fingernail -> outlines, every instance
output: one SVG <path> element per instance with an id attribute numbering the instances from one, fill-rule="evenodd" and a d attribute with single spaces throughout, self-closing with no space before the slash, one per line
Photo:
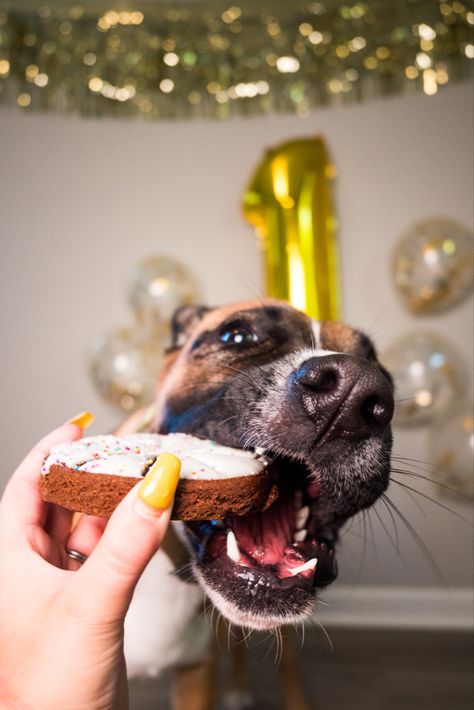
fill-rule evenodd
<path id="1" fill-rule="evenodd" d="M 88 428 L 92 424 L 94 420 L 94 415 L 90 412 L 84 411 L 68 420 L 67 423 L 74 424 L 84 429 Z"/>
<path id="2" fill-rule="evenodd" d="M 138 497 L 146 504 L 154 509 L 167 509 L 172 503 L 180 475 L 181 465 L 180 459 L 172 454 L 164 453 L 157 458 L 157 459 L 148 472 L 144 480 L 138 490 Z"/>

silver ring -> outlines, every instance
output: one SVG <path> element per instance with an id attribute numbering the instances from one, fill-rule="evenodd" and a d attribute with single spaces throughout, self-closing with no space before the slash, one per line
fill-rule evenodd
<path id="1" fill-rule="evenodd" d="M 87 556 L 80 552 L 72 549 L 66 548 L 66 553 L 69 558 L 78 562 L 82 565 L 88 558 Z"/>

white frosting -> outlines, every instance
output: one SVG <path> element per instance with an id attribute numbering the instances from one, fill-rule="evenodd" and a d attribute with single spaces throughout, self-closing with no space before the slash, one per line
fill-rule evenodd
<path id="1" fill-rule="evenodd" d="M 66 466 L 75 470 L 132 477 L 142 477 L 154 461 L 161 453 L 170 452 L 181 459 L 181 479 L 206 480 L 228 478 L 259 474 L 263 471 L 268 462 L 263 456 L 246 451 L 219 445 L 214 442 L 179 433 L 167 435 L 140 433 L 118 437 L 110 435 L 87 437 L 74 442 L 54 446 L 43 465 L 43 473 L 47 474 L 53 464 Z"/>

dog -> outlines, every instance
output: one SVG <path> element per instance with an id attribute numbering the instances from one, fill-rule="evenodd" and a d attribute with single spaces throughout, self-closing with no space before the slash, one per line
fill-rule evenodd
<path id="1" fill-rule="evenodd" d="M 129 665 L 134 672 L 154 672 L 178 659 L 186 632 L 207 597 L 224 618 L 239 627 L 268 630 L 299 623 L 313 613 L 317 590 L 337 578 L 336 548 L 341 527 L 358 512 L 371 506 L 388 487 L 392 441 L 391 423 L 394 407 L 392 378 L 378 360 L 374 345 L 366 334 L 340 323 L 316 321 L 284 302 L 268 299 L 219 307 L 185 306 L 177 311 L 172 322 L 172 341 L 159 376 L 155 416 L 150 430 L 164 434 L 180 432 L 211 439 L 225 446 L 254 450 L 271 458 L 278 477 L 279 498 L 266 511 L 222 520 L 174 523 L 174 549 L 186 560 L 194 582 L 190 584 L 168 574 L 176 567 L 163 552 L 143 581 L 143 609 L 133 607 L 127 623 Z M 143 631 L 149 636 L 152 623 L 162 635 L 159 646 L 145 647 Z M 133 418 L 120 433 L 138 428 Z M 162 600 L 168 594 L 165 609 L 156 593 L 159 587 Z M 151 604 L 155 617 L 144 619 Z M 152 583 L 151 574 L 166 575 Z M 163 661 L 148 654 L 161 654 Z M 133 661 L 134 651 L 142 660 Z"/>

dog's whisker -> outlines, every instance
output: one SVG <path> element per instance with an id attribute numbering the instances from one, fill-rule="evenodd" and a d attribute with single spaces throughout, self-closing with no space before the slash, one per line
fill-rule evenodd
<path id="1" fill-rule="evenodd" d="M 247 288 L 254 298 L 255 302 L 258 303 L 264 304 L 267 298 L 262 291 L 261 287 L 255 282 L 246 276 L 240 271 L 238 271 L 234 268 L 230 262 L 226 261 L 226 265 L 227 269 L 231 272 L 237 277 L 241 284 Z"/>
<path id="2" fill-rule="evenodd" d="M 388 513 L 391 520 L 394 532 L 395 538 L 395 547 L 399 556 L 401 557 L 400 552 L 400 548 L 398 531 L 395 519 L 392 511 L 383 497 L 378 500 L 380 500 L 383 505 Z"/>
<path id="3" fill-rule="evenodd" d="M 388 496 L 385 492 L 381 497 L 386 500 L 387 503 L 405 526 L 412 538 L 415 542 L 436 575 L 445 587 L 448 588 L 446 581 L 436 561 L 429 548 L 420 536 L 414 527 L 396 505 Z"/>
<path id="4" fill-rule="evenodd" d="M 394 540 L 383 520 L 382 516 L 381 516 L 376 507 L 374 506 L 373 511 L 377 518 L 387 537 L 394 548 L 396 553 L 400 558 L 400 551 L 398 543 L 398 539 Z"/>
<path id="5" fill-rule="evenodd" d="M 419 459 L 401 456 L 392 453 L 392 460 L 397 461 L 405 461 L 413 464 L 415 468 L 421 468 L 421 470 L 433 470 L 433 464 L 427 461 Z"/>
<path id="6" fill-rule="evenodd" d="M 351 532 L 352 529 L 356 523 L 356 522 L 359 518 L 359 517 L 358 513 L 357 515 L 353 516 L 348 522 L 347 526 L 343 529 L 342 534 L 342 536 L 344 536 Z"/>
<path id="7" fill-rule="evenodd" d="M 232 366 L 228 364 L 221 364 L 221 367 L 230 371 L 236 373 L 248 382 L 253 385 L 257 384 L 255 380 L 249 373 L 242 369 Z"/>
<path id="8" fill-rule="evenodd" d="M 241 414 L 235 414 L 225 418 L 227 419 L 220 420 L 219 424 L 222 426 L 227 423 L 228 423 L 233 420 L 238 418 L 240 419 L 241 418 Z"/>
<path id="9" fill-rule="evenodd" d="M 279 664 L 280 653 L 281 635 L 281 630 L 278 628 L 274 628 L 270 633 L 270 637 L 271 641 L 269 651 L 273 648 L 275 649 L 274 656 L 274 664 L 277 665 Z"/>
<path id="10" fill-rule="evenodd" d="M 272 649 L 273 643 L 273 631 L 269 631 L 269 632 L 264 638 L 261 643 L 269 643 L 268 647 L 264 655 L 263 660 L 265 661 L 268 657 Z"/>
<path id="11" fill-rule="evenodd" d="M 242 642 L 245 643 L 245 644 L 247 648 L 249 647 L 248 642 L 248 641 L 251 637 L 252 634 L 254 630 L 250 628 L 243 634 L 242 638 Z"/>
<path id="12" fill-rule="evenodd" d="M 407 470 L 421 471 L 424 473 L 432 473 L 435 468 L 432 462 L 419 459 L 410 458 L 406 456 L 397 456 L 396 454 L 392 454 L 392 461 L 397 462 L 397 466 L 400 465 L 404 465 Z"/>
<path id="13" fill-rule="evenodd" d="M 375 329 L 379 322 L 381 317 L 383 316 L 386 310 L 386 306 L 383 306 L 376 316 L 375 316 L 367 327 L 364 327 L 364 331 L 368 334 L 374 337 L 375 337 L 376 331 Z"/>
<path id="14" fill-rule="evenodd" d="M 305 629 L 306 629 L 304 620 L 302 620 L 299 625 L 299 626 L 301 630 L 301 639 L 299 648 L 296 655 L 300 655 L 302 651 L 304 645 L 305 639 Z"/>
<path id="15" fill-rule="evenodd" d="M 192 564 L 191 562 L 178 567 L 172 571 L 173 576 L 180 577 L 181 579 L 185 579 L 185 581 L 189 581 L 193 580 L 192 568 Z M 185 573 L 189 573 L 189 576 L 184 576 Z"/>
<path id="16" fill-rule="evenodd" d="M 231 647 L 231 632 L 232 622 L 229 620 L 227 620 L 227 649 L 228 653 L 230 653 Z"/>
<path id="17" fill-rule="evenodd" d="M 470 497 L 460 491 L 437 480 L 428 476 L 423 475 L 419 473 L 397 468 L 392 468 L 390 473 L 394 473 L 419 479 L 442 488 L 449 491 L 449 492 L 459 496 L 467 501 L 470 501 Z"/>
<path id="18" fill-rule="evenodd" d="M 461 521 L 470 526 L 471 526 L 471 521 L 467 519 L 448 506 L 417 489 L 412 487 L 407 484 L 400 481 L 392 477 L 392 481 L 403 488 L 416 494 L 453 515 Z"/>
<path id="19" fill-rule="evenodd" d="M 413 468 L 405 467 L 402 468 L 398 462 L 394 462 L 395 464 L 390 467 L 390 472 L 400 473 L 405 474 L 413 474 L 430 481 L 434 480 L 432 476 L 433 471 L 425 469 L 418 466 L 413 466 Z"/>
<path id="20" fill-rule="evenodd" d="M 367 535 L 366 514 L 366 510 L 360 512 L 363 530 L 363 534 L 362 538 L 363 540 L 363 544 L 361 556 L 359 560 L 359 565 L 358 570 L 355 581 L 355 585 L 359 584 L 364 568 L 365 564 L 367 548 Z"/>
<path id="21" fill-rule="evenodd" d="M 372 523 L 371 512 L 372 509 L 367 509 L 367 518 L 368 524 L 370 531 L 370 535 L 372 539 L 372 548 L 375 561 L 378 563 L 378 555 L 377 551 L 376 538 L 374 534 L 374 531 Z"/>
<path id="22" fill-rule="evenodd" d="M 420 501 L 419 501 L 415 498 L 411 492 L 406 489 L 403 489 L 404 494 L 410 498 L 412 502 L 417 508 L 421 515 L 425 518 L 426 518 L 426 512 L 421 505 Z M 391 476 L 390 481 L 392 483 L 397 483 L 397 480 Z"/>
<path id="23" fill-rule="evenodd" d="M 328 643 L 331 652 L 334 652 L 334 646 L 329 634 L 324 626 L 319 620 L 316 615 L 317 614 L 314 614 L 310 617 L 309 618 L 310 622 L 321 629 L 322 632 L 324 637 Z"/>
<path id="24" fill-rule="evenodd" d="M 279 627 L 277 630 L 277 637 L 278 641 L 277 648 L 277 652 L 276 665 L 280 665 L 282 659 L 283 653 L 283 635 L 282 631 Z"/>

